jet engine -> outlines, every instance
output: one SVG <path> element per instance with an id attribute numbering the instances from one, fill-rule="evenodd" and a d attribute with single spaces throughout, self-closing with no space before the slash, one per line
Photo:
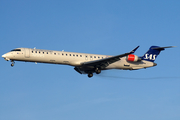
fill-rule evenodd
<path id="1" fill-rule="evenodd" d="M 135 62 L 142 61 L 140 60 L 142 59 L 137 56 L 133 54 L 128 54 L 130 55 L 126 56 L 126 60 L 130 62 Z"/>

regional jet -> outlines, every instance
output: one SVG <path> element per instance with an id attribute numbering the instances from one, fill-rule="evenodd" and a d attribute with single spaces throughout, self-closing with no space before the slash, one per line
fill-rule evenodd
<path id="1" fill-rule="evenodd" d="M 18 48 L 14 49 L 7 53 L 1 56 L 7 61 L 11 61 L 12 62 L 11 66 L 13 67 L 15 62 L 13 61 L 23 61 L 28 62 L 43 63 L 60 64 L 73 66 L 76 71 L 81 74 L 88 74 L 89 78 L 93 76 L 93 73 L 100 74 L 102 70 L 114 69 L 127 70 L 136 70 L 144 68 L 152 67 L 157 65 L 158 64 L 154 63 L 155 60 L 162 50 L 165 50 L 165 48 L 170 48 L 175 46 L 162 47 L 156 46 L 151 46 L 149 49 L 143 56 L 139 57 L 138 56 L 133 54 L 139 47 L 138 45 L 136 48 L 129 52 L 122 54 L 114 56 L 105 55 L 93 54 L 80 53 L 72 52 L 59 51 L 49 50 L 38 49 L 34 48 L 35 49 L 27 48 Z"/>

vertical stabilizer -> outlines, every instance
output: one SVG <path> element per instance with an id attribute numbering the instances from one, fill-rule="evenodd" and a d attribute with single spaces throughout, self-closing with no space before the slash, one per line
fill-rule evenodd
<path id="1" fill-rule="evenodd" d="M 162 50 L 165 50 L 165 48 L 171 48 L 176 46 L 161 47 L 157 46 L 151 46 L 149 49 L 141 58 L 143 60 L 154 62 L 155 60 Z"/>

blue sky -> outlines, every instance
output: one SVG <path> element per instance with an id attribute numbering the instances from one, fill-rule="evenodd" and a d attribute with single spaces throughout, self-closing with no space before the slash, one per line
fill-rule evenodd
<path id="1" fill-rule="evenodd" d="M 0 53 L 1 55 L 17 47 L 23 47 L 43 49 L 72 51 L 77 52 L 112 55 L 116 55 L 128 52 L 140 44 L 140 48 L 135 53 L 140 56 L 148 50 L 151 45 L 168 46 L 179 46 L 177 47 L 168 49 L 162 52 L 155 61 L 158 65 L 156 67 L 134 71 L 110 70 L 106 71 L 99 75 L 96 75 L 90 79 L 85 75 L 80 75 L 70 66 L 45 64 L 39 64 L 20 62 L 16 62 L 13 68 L 10 66 L 10 62 L 5 62 L 2 57 L 0 60 L 1 67 L 0 68 L 1 73 L 0 78 L 0 120 L 47 120 L 51 119 L 56 120 L 118 120 L 122 119 L 125 120 L 180 120 L 180 56 L 179 52 L 180 40 L 180 1 L 176 0 L 153 0 L 149 1 L 141 0 L 112 0 L 92 0 L 88 1 L 72 0 L 61 1 L 51 0 L 32 0 L 28 1 L 20 0 L 16 1 L 6 0 L 0 0 L 0 20 L 1 24 L 0 30 L 1 36 Z"/>

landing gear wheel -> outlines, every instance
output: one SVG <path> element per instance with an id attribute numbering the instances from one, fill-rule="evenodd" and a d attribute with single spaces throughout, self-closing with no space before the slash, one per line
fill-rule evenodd
<path id="1" fill-rule="evenodd" d="M 14 65 L 14 63 L 12 63 L 11 66 L 12 68 Z"/>
<path id="2" fill-rule="evenodd" d="M 13 67 L 15 62 L 12 60 L 11 59 L 12 64 L 11 62 L 11 67 Z"/>
<path id="3" fill-rule="evenodd" d="M 95 72 L 97 73 L 95 74 L 100 74 L 101 72 L 102 71 L 98 68 L 96 68 Z"/>
<path id="4" fill-rule="evenodd" d="M 96 69 L 96 74 L 100 74 L 101 72 L 102 71 L 98 69 L 97 71 Z"/>
<path id="5" fill-rule="evenodd" d="M 88 76 L 90 79 L 93 75 L 93 73 L 89 73 Z"/>

